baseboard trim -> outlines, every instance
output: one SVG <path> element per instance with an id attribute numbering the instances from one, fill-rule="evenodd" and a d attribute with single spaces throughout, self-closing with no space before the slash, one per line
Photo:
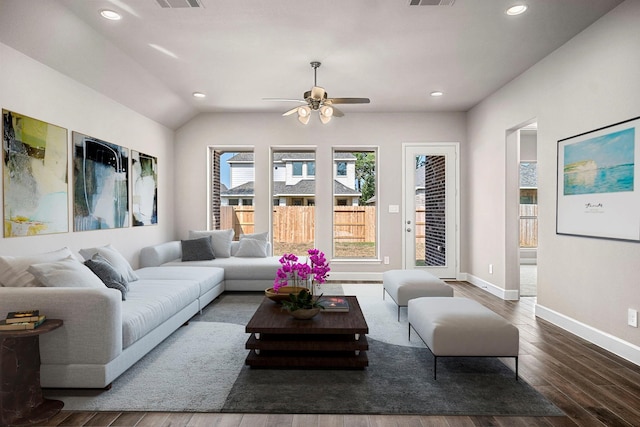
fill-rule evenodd
<path id="1" fill-rule="evenodd" d="M 534 312 L 536 316 L 555 325 L 600 347 L 635 364 L 640 366 L 640 347 L 600 330 L 569 317 L 539 304 L 535 304 L 534 308 Z"/>
<path id="2" fill-rule="evenodd" d="M 481 289 L 482 289 L 493 295 L 498 297 L 504 300 L 519 300 L 519 290 L 506 290 L 495 285 L 480 278 L 467 273 L 466 276 L 466 281 Z"/>

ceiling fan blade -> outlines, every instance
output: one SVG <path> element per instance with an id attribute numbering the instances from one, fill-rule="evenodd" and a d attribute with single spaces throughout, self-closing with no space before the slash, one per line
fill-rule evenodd
<path id="1" fill-rule="evenodd" d="M 287 116 L 293 114 L 297 112 L 299 107 L 295 107 L 291 109 L 282 114 L 283 116 Z"/>
<path id="2" fill-rule="evenodd" d="M 326 92 L 324 88 L 315 86 L 313 88 L 312 86 L 310 97 L 315 100 L 321 100 L 326 98 Z"/>
<path id="3" fill-rule="evenodd" d="M 275 101 L 292 102 L 296 102 L 304 104 L 308 103 L 304 100 L 296 99 L 276 98 L 262 98 L 262 100 L 267 101 Z"/>
<path id="4" fill-rule="evenodd" d="M 336 108 L 336 107 L 332 105 L 333 110 L 333 114 L 332 115 L 336 117 L 343 117 L 344 115 L 344 113 L 340 110 Z"/>
<path id="5" fill-rule="evenodd" d="M 370 103 L 370 99 L 368 98 L 331 98 L 326 101 L 332 104 L 365 104 Z"/>

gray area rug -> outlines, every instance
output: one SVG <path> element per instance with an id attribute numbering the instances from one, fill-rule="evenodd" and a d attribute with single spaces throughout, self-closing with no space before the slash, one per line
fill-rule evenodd
<path id="1" fill-rule="evenodd" d="M 259 293 L 225 293 L 186 326 L 178 330 L 115 381 L 111 390 L 45 390 L 46 397 L 64 400 L 66 410 L 99 411 L 173 411 L 261 413 L 321 413 L 548 416 L 563 415 L 561 411 L 522 380 L 515 381 L 513 371 L 499 360 L 492 358 L 439 358 L 438 363 L 438 380 L 434 381 L 432 375 L 433 357 L 414 332 L 409 342 L 407 333 L 406 308 L 402 310 L 401 322 L 397 321 L 397 308 L 390 298 L 382 300 L 382 285 L 330 285 L 323 286 L 323 293 L 357 295 L 369 326 L 369 368 L 359 371 L 310 370 L 276 370 L 250 369 L 244 365 L 246 335 L 243 329 L 264 296 Z"/>

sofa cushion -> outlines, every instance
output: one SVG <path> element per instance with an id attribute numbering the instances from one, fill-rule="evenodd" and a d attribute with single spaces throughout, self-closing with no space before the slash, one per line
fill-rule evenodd
<path id="1" fill-rule="evenodd" d="M 189 238 L 192 239 L 211 236 L 213 249 L 216 258 L 227 258 L 231 256 L 231 244 L 234 234 L 234 229 L 229 229 L 225 230 L 189 230 Z"/>
<path id="2" fill-rule="evenodd" d="M 92 258 L 84 263 L 107 287 L 117 289 L 121 294 L 122 300 L 126 300 L 126 294 L 129 290 L 128 283 L 121 273 L 116 270 L 106 259 L 99 254 L 95 254 Z"/>
<path id="3" fill-rule="evenodd" d="M 29 266 L 33 264 L 59 261 L 73 255 L 71 251 L 66 247 L 55 251 L 39 254 L 24 256 L 0 256 L 0 286 L 9 287 L 32 287 L 41 286 L 39 281 L 28 270 Z"/>
<path id="4" fill-rule="evenodd" d="M 116 270 L 120 272 L 127 281 L 128 283 L 139 279 L 138 278 L 131 267 L 129 263 L 111 244 L 105 245 L 107 246 L 92 248 L 84 248 L 79 251 L 80 255 L 86 260 L 90 259 L 97 253 L 104 257 Z"/>
<path id="5" fill-rule="evenodd" d="M 276 271 L 282 266 L 279 262 L 279 257 L 270 256 L 263 258 L 245 258 L 239 257 L 221 258 L 217 258 L 213 260 L 205 261 L 182 262 L 178 261 L 165 264 L 162 266 L 218 267 L 224 269 L 224 276 L 225 280 L 231 279 L 234 280 L 271 280 L 275 279 Z M 305 258 L 301 257 L 300 262 L 304 262 Z"/>
<path id="6" fill-rule="evenodd" d="M 143 280 L 153 281 L 170 280 L 187 280 L 197 282 L 200 288 L 199 296 L 203 295 L 220 284 L 224 282 L 224 269 L 212 267 L 164 266 L 159 267 L 149 267 L 136 270 L 137 275 Z"/>
<path id="7" fill-rule="evenodd" d="M 265 242 L 268 241 L 268 232 L 263 232 L 261 233 L 245 234 L 241 234 L 239 238 L 240 241 L 244 239 L 253 239 L 265 241 Z"/>
<path id="8" fill-rule="evenodd" d="M 194 281 L 186 280 L 154 280 L 141 279 L 129 284 L 130 290 L 127 295 L 127 300 L 122 302 L 122 320 L 123 348 L 126 348 L 144 336 L 197 299 L 199 295 L 199 284 Z"/>
<path id="9" fill-rule="evenodd" d="M 70 255 L 63 260 L 53 262 L 32 264 L 27 270 L 40 282 L 42 286 L 51 287 L 75 287 L 104 288 L 105 286 L 103 282 L 87 267 Z"/>
<path id="10" fill-rule="evenodd" d="M 240 257 L 267 257 L 267 241 L 263 240 L 247 238 L 244 238 L 239 241 L 239 246 L 235 256 Z"/>
<path id="11" fill-rule="evenodd" d="M 210 260 L 215 258 L 215 254 L 213 249 L 211 236 L 210 236 L 186 240 L 181 240 L 182 261 L 191 261 Z"/>
<path id="12" fill-rule="evenodd" d="M 143 247 L 140 251 L 140 267 L 156 267 L 168 262 L 177 261 L 181 259 L 181 241 L 170 241 L 152 246 Z"/>

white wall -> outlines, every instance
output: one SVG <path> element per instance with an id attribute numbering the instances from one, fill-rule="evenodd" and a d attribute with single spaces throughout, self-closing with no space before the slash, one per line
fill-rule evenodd
<path id="1" fill-rule="evenodd" d="M 380 114 L 350 113 L 345 110 L 345 117 L 334 120 L 323 126 L 315 116 L 306 127 L 292 118 L 284 118 L 279 114 L 201 114 L 176 131 L 176 187 L 190 191 L 180 191 L 176 196 L 176 222 L 178 234 L 184 238 L 190 229 L 202 229 L 207 227 L 207 165 L 202 159 L 206 158 L 207 146 L 251 145 L 255 143 L 256 187 L 256 232 L 270 230 L 269 215 L 271 200 L 269 192 L 270 147 L 283 147 L 316 149 L 316 208 L 316 245 L 329 255 L 332 244 L 332 198 L 334 171 L 332 148 L 378 147 L 379 173 L 380 240 L 381 256 L 390 256 L 390 264 L 374 263 L 348 263 L 332 262 L 333 272 L 378 272 L 401 267 L 402 214 L 388 214 L 388 204 L 401 205 L 402 142 L 461 142 L 462 157 L 466 151 L 465 113 L 417 114 Z M 187 170 L 191 173 L 180 173 Z"/>
<path id="2" fill-rule="evenodd" d="M 0 255 L 21 255 L 53 250 L 66 246 L 76 252 L 82 248 L 111 243 L 136 267 L 139 247 L 168 240 L 174 237 L 173 191 L 174 187 L 172 156 L 174 132 L 156 123 L 3 44 L 0 44 L 0 108 L 8 110 L 66 128 L 68 132 L 69 146 L 69 233 L 23 237 L 0 238 Z M 71 136 L 73 130 L 157 157 L 159 174 L 158 215 L 160 225 L 107 230 L 73 232 L 72 213 L 72 189 Z"/>
<path id="3" fill-rule="evenodd" d="M 537 152 L 539 183 L 538 313 L 595 341 L 613 346 L 621 340 L 628 357 L 640 362 L 640 329 L 627 326 L 627 308 L 640 309 L 640 243 L 555 235 L 556 180 L 556 157 L 558 140 L 631 118 L 640 116 L 640 50 L 640 2 L 630 0 L 625 2 L 515 80 L 471 110 L 468 119 L 468 190 L 463 194 L 468 210 L 473 213 L 468 218 L 468 271 L 473 276 L 507 290 L 514 285 L 505 281 L 505 208 L 512 203 L 517 203 L 505 194 L 505 164 L 507 131 L 536 118 L 538 123 Z M 491 262 L 494 266 L 494 274 L 489 276 L 487 266 Z"/>

